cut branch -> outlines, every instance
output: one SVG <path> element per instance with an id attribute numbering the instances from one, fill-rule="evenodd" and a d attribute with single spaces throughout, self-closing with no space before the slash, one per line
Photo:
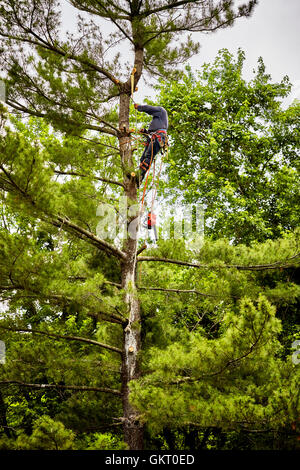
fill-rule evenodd
<path id="1" fill-rule="evenodd" d="M 147 246 L 145 243 L 144 245 L 140 247 L 137 251 L 137 256 L 142 253 L 146 248 L 147 250 Z"/>

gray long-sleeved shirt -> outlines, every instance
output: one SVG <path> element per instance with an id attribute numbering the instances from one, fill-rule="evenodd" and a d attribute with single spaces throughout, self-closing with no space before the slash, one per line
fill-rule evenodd
<path id="1" fill-rule="evenodd" d="M 142 105 L 138 105 L 137 109 L 138 111 L 148 113 L 146 114 L 152 115 L 152 120 L 149 126 L 148 130 L 152 132 L 160 129 L 164 129 L 167 130 L 168 128 L 168 115 L 166 110 L 162 107 L 158 106 Z"/>

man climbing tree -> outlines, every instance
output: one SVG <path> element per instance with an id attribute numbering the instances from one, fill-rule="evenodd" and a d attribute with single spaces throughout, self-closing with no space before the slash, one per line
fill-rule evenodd
<path id="1" fill-rule="evenodd" d="M 166 110 L 162 107 L 158 106 L 142 105 L 134 104 L 135 107 L 139 112 L 143 112 L 153 116 L 152 120 L 147 131 L 145 128 L 141 132 L 146 135 L 147 139 L 144 152 L 143 153 L 140 160 L 140 171 L 136 176 L 137 187 L 139 186 L 152 163 L 153 163 L 158 152 L 164 148 L 167 144 L 168 115 Z"/>
<path id="2" fill-rule="evenodd" d="M 87 217 L 86 207 L 80 213 L 78 205 L 71 205 L 55 179 L 59 175 L 68 175 L 76 181 L 97 181 L 121 190 L 131 204 L 137 204 L 137 183 L 126 175 L 135 165 L 132 154 L 129 117 L 131 86 L 128 70 L 135 68 L 134 88 L 145 71 L 151 77 L 178 77 L 178 65 L 199 51 L 199 38 L 192 39 L 191 33 L 208 32 L 231 26 L 237 18 L 250 16 L 257 2 L 252 0 L 236 7 L 235 0 L 168 1 L 120 0 L 109 1 L 73 0 L 67 2 L 83 13 L 78 18 L 79 38 L 70 33 L 65 37 L 59 29 L 61 22 L 60 6 L 68 3 L 55 0 L 0 0 L 1 69 L 5 74 L 7 105 L 10 111 L 26 116 L 30 115 L 41 118 L 62 134 L 75 139 L 73 143 L 79 152 L 81 139 L 90 143 L 94 159 L 85 151 L 85 164 L 76 160 L 73 150 L 51 153 L 51 138 L 47 143 L 47 152 L 38 154 L 38 147 L 22 153 L 12 133 L 2 142 L 1 189 L 11 194 L 18 213 L 24 211 L 32 222 L 53 231 L 58 240 L 64 231 L 68 236 L 97 250 L 91 257 L 106 256 L 115 263 L 125 307 L 121 315 L 117 305 L 109 314 L 104 307 L 99 315 L 122 328 L 122 348 L 98 343 L 99 347 L 119 355 L 121 359 L 121 390 L 109 390 L 105 387 L 97 387 L 101 391 L 122 396 L 124 439 L 130 449 L 142 449 L 144 425 L 130 399 L 130 383 L 140 377 L 141 325 L 140 302 L 137 294 L 136 275 L 138 240 L 127 238 L 121 248 L 95 236 L 93 216 Z M 78 299 L 77 309 L 90 314 L 91 287 L 87 285 L 86 290 Z M 9 271 L 5 276 L 7 283 L 2 286 L 3 292 L 18 293 L 17 272 L 14 279 Z M 45 292 L 45 298 L 51 302 L 71 302 L 70 296 L 57 292 Z M 103 38 L 95 18 L 110 21 L 112 28 L 107 37 Z M 31 298 L 37 295 L 37 289 L 25 282 L 22 288 Z M 82 182 L 79 191 L 72 188 L 72 194 L 84 195 L 86 188 Z M 85 277 L 77 275 L 67 275 L 68 283 Z M 121 63 L 119 45 L 121 40 L 126 59 Z M 134 220 L 135 214 L 128 210 L 127 226 Z M 112 111 L 114 100 L 119 102 L 118 116 Z M 30 155 L 33 156 L 25 182 L 24 176 Z M 186 34 L 184 42 L 178 44 L 178 36 Z M 110 174 L 118 174 L 122 181 L 111 178 Z M 7 235 L 9 241 L 13 247 L 13 235 Z M 95 148 L 109 150 L 100 154 Z M 95 197 L 92 190 L 89 202 Z M 100 284 L 95 281 L 94 290 Z M 86 166 L 90 157 L 90 168 Z M 107 165 L 100 165 L 106 159 Z"/>

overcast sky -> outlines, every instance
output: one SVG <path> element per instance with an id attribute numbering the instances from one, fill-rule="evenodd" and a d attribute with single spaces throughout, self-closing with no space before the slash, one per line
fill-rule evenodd
<path id="1" fill-rule="evenodd" d="M 253 15 L 248 19 L 239 19 L 232 28 L 218 30 L 215 34 L 201 35 L 201 49 L 199 54 L 190 61 L 194 69 L 199 68 L 203 63 L 212 61 L 220 48 L 227 48 L 234 53 L 240 47 L 246 52 L 246 58 L 244 75 L 247 80 L 252 78 L 252 70 L 257 64 L 258 57 L 262 56 L 268 72 L 274 81 L 279 81 L 287 74 L 294 85 L 291 100 L 297 95 L 300 99 L 300 67 L 299 56 L 300 42 L 299 38 L 300 0 L 259 0 L 259 4 L 255 9 Z"/>
<path id="2" fill-rule="evenodd" d="M 280 81 L 284 75 L 288 75 L 294 86 L 291 97 L 287 101 L 291 102 L 296 97 L 300 98 L 300 82 L 299 41 L 300 0 L 260 0 L 251 18 L 237 20 L 233 27 L 224 29 L 211 34 L 197 34 L 201 44 L 200 53 L 191 59 L 190 63 L 194 70 L 199 69 L 203 63 L 213 61 L 219 49 L 226 48 L 235 53 L 240 46 L 246 54 L 244 74 L 246 79 L 252 79 L 252 70 L 257 64 L 258 57 L 262 56 L 268 72 L 274 81 Z M 63 1 L 63 28 L 73 30 L 75 22 L 75 11 L 67 1 Z M 134 97 L 140 102 L 150 93 L 148 88 L 141 87 Z"/>
<path id="3" fill-rule="evenodd" d="M 219 30 L 215 34 L 201 35 L 201 50 L 199 55 L 192 60 L 193 67 L 197 67 L 204 62 L 213 60 L 219 49 L 225 47 L 234 52 L 240 47 L 246 52 L 247 66 L 246 73 L 248 77 L 251 78 L 252 70 L 255 65 L 259 56 L 263 57 L 264 61 L 274 80 L 280 80 L 286 73 L 292 81 L 300 80 L 299 47 L 299 30 L 300 8 L 300 0 L 259 0 L 259 4 L 256 7 L 252 16 L 248 19 L 243 18 L 236 21 L 233 27 Z"/>

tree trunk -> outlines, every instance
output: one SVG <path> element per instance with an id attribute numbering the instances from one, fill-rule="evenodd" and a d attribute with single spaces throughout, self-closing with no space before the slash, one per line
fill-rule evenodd
<path id="1" fill-rule="evenodd" d="M 124 331 L 124 346 L 122 368 L 122 392 L 124 423 L 124 438 L 126 442 L 131 450 L 141 450 L 143 447 L 143 426 L 138 419 L 138 411 L 130 404 L 130 389 L 129 391 L 130 382 L 140 377 L 139 354 L 141 347 L 141 326 L 140 307 L 136 292 L 135 283 L 135 256 L 133 251 L 123 269 L 123 286 L 128 289 L 125 300 L 128 306 L 129 313 L 128 324 Z"/>
<path id="2" fill-rule="evenodd" d="M 122 364 L 122 399 L 123 403 L 124 437 L 125 441 L 131 450 L 141 450 L 143 447 L 143 426 L 138 419 L 138 411 L 130 404 L 130 393 L 129 386 L 131 381 L 137 379 L 140 375 L 139 358 L 139 354 L 141 347 L 141 326 L 140 307 L 135 285 L 137 240 L 129 236 L 125 241 L 123 249 L 126 254 L 126 259 L 122 265 L 122 287 L 126 290 L 125 301 L 128 308 L 128 323 L 124 331 L 124 344 Z M 120 134 L 119 141 L 122 161 L 124 169 L 133 168 L 131 145 L 128 131 L 129 127 L 129 111 L 130 97 L 128 92 L 120 95 L 120 113 L 119 122 Z M 127 205 L 137 204 L 137 189 L 134 179 L 129 179 L 124 175 L 125 194 L 127 197 Z M 128 225 L 136 218 L 137 214 L 133 212 L 127 219 Z"/>

